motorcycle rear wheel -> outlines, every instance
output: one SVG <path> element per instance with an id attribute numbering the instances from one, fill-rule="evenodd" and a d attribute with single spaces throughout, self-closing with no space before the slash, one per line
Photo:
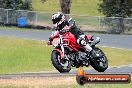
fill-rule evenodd
<path id="1" fill-rule="evenodd" d="M 93 58 L 90 62 L 91 65 L 96 71 L 100 72 L 104 72 L 108 67 L 108 61 L 106 56 L 102 50 L 96 47 L 97 48 L 93 48 L 94 50 L 100 54 L 102 54 L 102 57 L 97 58 L 95 59 Z"/>
<path id="2" fill-rule="evenodd" d="M 51 60 L 54 67 L 61 73 L 69 72 L 71 69 L 71 62 L 67 60 L 67 61 L 64 62 L 66 63 L 63 63 L 59 60 L 61 60 L 61 56 L 59 52 L 55 50 L 53 50 L 51 54 Z M 64 67 L 66 64 L 66 68 Z"/>

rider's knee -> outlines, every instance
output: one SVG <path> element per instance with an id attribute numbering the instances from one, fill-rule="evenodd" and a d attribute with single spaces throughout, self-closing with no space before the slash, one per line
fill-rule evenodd
<path id="1" fill-rule="evenodd" d="M 80 38 L 78 40 L 77 38 L 77 43 L 82 46 L 85 46 L 87 44 L 85 40 Z"/>

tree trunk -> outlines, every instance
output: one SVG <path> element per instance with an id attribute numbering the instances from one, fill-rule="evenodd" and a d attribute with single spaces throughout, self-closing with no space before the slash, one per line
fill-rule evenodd
<path id="1" fill-rule="evenodd" d="M 65 14 L 70 14 L 70 9 L 72 1 L 70 0 L 60 0 L 61 13 L 62 12 Z"/>

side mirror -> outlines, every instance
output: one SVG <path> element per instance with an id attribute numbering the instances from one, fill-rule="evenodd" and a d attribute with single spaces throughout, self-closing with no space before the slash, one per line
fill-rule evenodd
<path id="1" fill-rule="evenodd" d="M 100 42 L 100 37 L 96 37 L 94 41 L 95 43 L 96 44 Z"/>
<path id="2" fill-rule="evenodd" d="M 95 45 L 99 43 L 100 41 L 100 37 L 95 37 L 97 38 L 94 38 L 91 45 Z"/>

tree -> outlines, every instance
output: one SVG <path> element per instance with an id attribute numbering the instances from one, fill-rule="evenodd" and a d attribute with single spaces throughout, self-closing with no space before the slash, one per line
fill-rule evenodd
<path id="1" fill-rule="evenodd" d="M 24 0 L 26 1 L 22 0 L 0 0 L 0 5 L 1 3 L 0 8 L 10 9 L 17 10 L 31 10 L 32 9 L 31 2 L 30 1 L 32 0 Z"/>
<path id="2" fill-rule="evenodd" d="M 70 14 L 70 9 L 72 1 L 73 0 L 59 0 L 60 6 L 60 7 L 61 10 L 59 10 L 65 14 Z M 48 0 L 41 0 L 42 3 L 46 2 Z"/>
<path id="3" fill-rule="evenodd" d="M 109 26 L 109 32 L 114 33 L 124 33 L 124 32 L 126 29 L 124 23 L 124 19 L 122 18 L 127 17 L 128 17 L 132 16 L 132 10 L 131 12 L 132 5 L 131 7 L 132 1 L 128 0 L 101 0 L 102 2 L 100 5 L 100 9 L 99 9 L 102 13 L 108 17 L 108 18 L 105 18 L 102 22 Z M 109 18 L 110 17 L 118 17 L 116 18 Z M 131 5 L 130 3 L 131 1 Z"/>
<path id="4" fill-rule="evenodd" d="M 0 8 L 11 9 L 20 9 L 21 6 L 22 8 L 22 0 L 0 0 L 0 5 L 1 3 Z"/>
<path id="5" fill-rule="evenodd" d="M 128 0 L 101 0 L 102 2 L 100 5 L 100 9 L 99 9 L 102 13 L 108 17 L 112 16 L 121 17 L 128 17 L 132 15 L 130 9 L 131 8 L 128 4 Z"/>
<path id="6" fill-rule="evenodd" d="M 65 14 L 70 14 L 70 9 L 72 1 L 70 0 L 60 0 L 61 13 L 62 12 Z"/>
<path id="7" fill-rule="evenodd" d="M 22 2 L 24 3 L 23 4 L 21 8 L 24 10 L 32 10 L 33 9 L 32 6 L 32 0 L 26 0 Z"/>

